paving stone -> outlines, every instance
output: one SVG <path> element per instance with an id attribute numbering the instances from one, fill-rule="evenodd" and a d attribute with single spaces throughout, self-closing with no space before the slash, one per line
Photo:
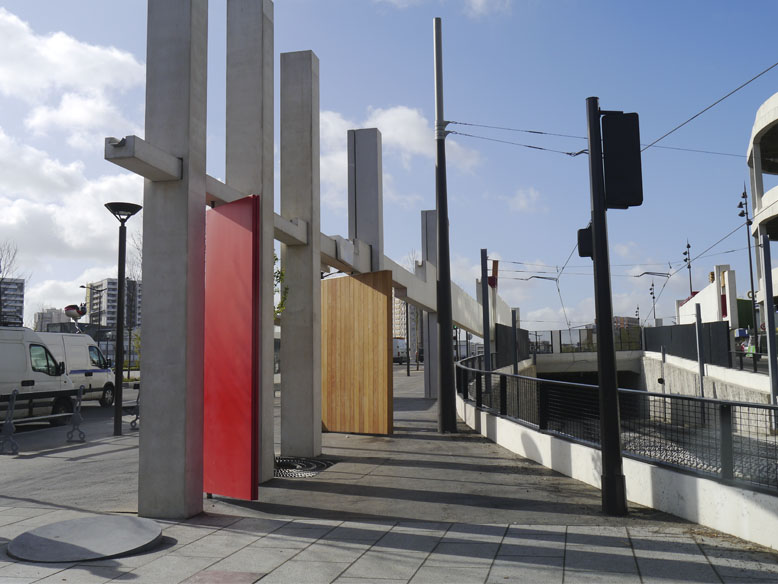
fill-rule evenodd
<path id="1" fill-rule="evenodd" d="M 56 573 L 37 581 L 42 584 L 63 584 L 67 583 L 78 584 L 101 584 L 112 580 L 129 571 L 131 568 L 121 568 L 113 566 L 97 566 L 90 564 L 79 564 Z"/>
<path id="2" fill-rule="evenodd" d="M 269 584 L 286 584 L 290 583 L 301 584 L 328 584 L 334 580 L 350 566 L 349 562 L 331 562 L 299 561 L 295 559 L 285 563 L 263 578 L 261 582 Z"/>
<path id="3" fill-rule="evenodd" d="M 201 538 L 194 542 L 178 548 L 172 552 L 177 555 L 188 556 L 209 557 L 224 558 L 258 540 L 260 536 L 247 534 L 225 533 L 220 531 Z"/>
<path id="4" fill-rule="evenodd" d="M 234 533 L 243 533 L 259 536 L 269 534 L 292 522 L 291 520 L 279 518 L 280 519 L 267 518 L 247 517 L 242 518 L 228 526 L 223 528 L 222 531 Z"/>
<path id="5" fill-rule="evenodd" d="M 282 564 L 299 553 L 299 548 L 262 548 L 249 546 L 212 565 L 211 569 L 218 570 L 263 573 L 269 573 Z"/>
<path id="6" fill-rule="evenodd" d="M 640 576 L 636 573 L 607 572 L 595 571 L 582 571 L 565 569 L 564 576 L 564 584 L 641 584 Z"/>
<path id="7" fill-rule="evenodd" d="M 56 564 L 30 563 L 14 562 L 0 568 L 0 579 L 5 578 L 18 578 L 41 579 L 62 571 L 73 566 L 73 563 Z"/>
<path id="8" fill-rule="evenodd" d="M 451 566 L 466 566 L 479 567 L 484 565 L 489 566 L 496 555 L 499 545 L 498 543 L 461 543 L 447 542 L 444 540 L 438 546 L 429 556 L 423 565 L 430 567 Z"/>
<path id="9" fill-rule="evenodd" d="M 380 578 L 407 580 L 411 578 L 427 557 L 427 553 L 423 552 L 389 550 L 377 551 L 368 550 L 344 572 L 343 576 L 355 578 Z"/>
<path id="10" fill-rule="evenodd" d="M 529 583 L 562 584 L 564 571 L 562 558 L 548 557 L 529 558 L 517 557 L 499 558 L 494 560 L 486 582 L 490 583 L 502 583 L 507 584 L 520 583 L 524 584 Z"/>
<path id="11" fill-rule="evenodd" d="M 253 584 L 265 575 L 260 573 L 241 572 L 214 570 L 206 570 L 192 576 L 183 581 L 182 584 Z"/>
<path id="12" fill-rule="evenodd" d="M 416 551 L 429 553 L 438 545 L 441 539 L 439 535 L 424 533 L 390 532 L 384 535 L 380 540 L 376 542 L 372 549 L 377 551 L 382 549 Z"/>
<path id="13" fill-rule="evenodd" d="M 312 562 L 345 562 L 352 563 L 370 548 L 370 543 L 363 540 L 355 540 L 351 541 L 341 540 L 324 540 L 322 539 L 311 545 L 300 552 L 295 558 L 295 560 Z"/>
<path id="14" fill-rule="evenodd" d="M 444 540 L 460 540 L 465 543 L 468 542 L 493 542 L 500 543 L 507 530 L 507 524 L 484 524 L 454 523 L 444 536 Z"/>
<path id="15" fill-rule="evenodd" d="M 508 555 L 529 556 L 564 556 L 566 533 L 565 535 L 566 526 L 527 526 L 511 525 L 507 532 L 498 551 L 498 556 Z"/>
<path id="16" fill-rule="evenodd" d="M 177 584 L 206 568 L 214 562 L 213 558 L 185 557 L 181 556 L 167 555 L 123 574 L 114 580 L 118 582 L 141 582 L 145 584 Z"/>
<path id="17" fill-rule="evenodd" d="M 425 563 L 416 573 L 410 581 L 410 584 L 483 584 L 486 580 L 489 573 L 490 566 L 482 566 L 478 567 L 468 566 L 427 566 Z"/>
<path id="18" fill-rule="evenodd" d="M 631 548 L 622 548 L 598 546 L 568 545 L 565 554 L 565 570 L 608 572 L 631 573 L 637 574 L 637 564 Z"/>

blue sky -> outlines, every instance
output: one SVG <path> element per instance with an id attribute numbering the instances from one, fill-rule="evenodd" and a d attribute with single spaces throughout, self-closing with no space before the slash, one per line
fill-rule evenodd
<path id="1" fill-rule="evenodd" d="M 774 42 L 778 8 L 774 2 L 618 2 L 474 0 L 277 0 L 275 7 L 276 72 L 279 52 L 312 49 L 320 59 L 322 142 L 322 232 L 347 236 L 345 144 L 347 128 L 380 127 L 384 141 L 385 252 L 399 262 L 420 246 L 420 210 L 434 208 L 432 18 L 443 18 L 445 110 L 447 120 L 580 136 L 586 136 L 585 98 L 599 95 L 602 108 L 639 112 L 642 142 L 649 143 L 778 60 Z M 83 299 L 79 284 L 115 274 L 117 223 L 101 205 L 116 198 L 142 203 L 141 181 L 102 160 L 102 137 L 143 133 L 146 2 L 11 0 L 3 3 L 0 22 L 0 118 L 0 240 L 11 239 L 19 248 L 22 270 L 30 274 L 26 318 L 42 306 L 61 306 Z M 608 214 L 615 315 L 649 315 L 651 279 L 630 277 L 644 271 L 676 272 L 688 237 L 695 257 L 742 223 L 735 209 L 748 176 L 745 155 L 756 109 L 778 89 L 778 67 L 658 144 L 725 153 L 735 157 L 652 148 L 643 153 L 644 206 Z M 481 247 L 503 260 L 503 269 L 552 271 L 564 265 L 576 242 L 576 231 L 589 221 L 588 159 L 453 135 L 448 140 L 452 272 L 457 282 L 473 294 Z M 591 263 L 573 254 L 558 284 L 544 280 L 508 280 L 531 272 L 501 272 L 500 294 L 520 311 L 522 327 L 540 330 L 580 325 L 594 320 Z M 210 1 L 208 173 L 224 176 L 224 2 Z M 745 297 L 748 281 L 745 227 L 693 262 L 694 290 L 703 287 L 714 264 L 728 263 L 737 271 L 739 295 Z M 565 151 L 585 149 L 585 140 L 450 125 L 451 130 Z M 675 300 L 689 295 L 686 270 L 670 279 L 658 303 L 658 317 L 672 316 Z M 134 218 L 129 225 L 135 231 L 142 222 Z"/>

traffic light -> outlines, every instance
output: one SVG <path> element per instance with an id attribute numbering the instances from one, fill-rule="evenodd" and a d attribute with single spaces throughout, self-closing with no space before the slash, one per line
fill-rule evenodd
<path id="1" fill-rule="evenodd" d="M 643 199 L 641 155 L 640 149 L 639 122 L 638 113 L 608 112 L 602 116 L 602 131 L 605 189 L 605 203 L 607 209 L 624 209 L 642 205 Z"/>

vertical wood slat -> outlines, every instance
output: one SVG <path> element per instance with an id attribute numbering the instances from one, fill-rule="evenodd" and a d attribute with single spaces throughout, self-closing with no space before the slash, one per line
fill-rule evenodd
<path id="1" fill-rule="evenodd" d="M 325 279 L 322 283 L 322 414 L 323 428 L 328 431 L 339 432 L 379 434 L 391 434 L 393 415 L 391 336 L 391 271 L 380 271 L 356 276 Z"/>

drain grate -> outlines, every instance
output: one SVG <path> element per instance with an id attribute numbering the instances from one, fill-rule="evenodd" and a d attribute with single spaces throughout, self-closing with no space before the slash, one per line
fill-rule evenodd
<path id="1" fill-rule="evenodd" d="M 313 459 L 293 457 L 276 457 L 275 462 L 274 477 L 279 478 L 311 478 L 335 464 L 336 461 L 323 459 Z"/>

